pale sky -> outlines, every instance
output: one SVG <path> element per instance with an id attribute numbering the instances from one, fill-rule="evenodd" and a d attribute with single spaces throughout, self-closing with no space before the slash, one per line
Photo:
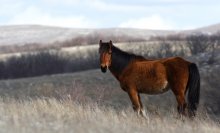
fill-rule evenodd
<path id="1" fill-rule="evenodd" d="M 176 30 L 191 29 L 210 25 L 220 23 L 220 0 L 131 0 L 69 0 L 0 0 L 0 25 L 7 25 L 34 24 L 41 25 L 65 27 L 78 28 L 115 28 L 119 27 L 128 28 L 155 29 L 170 30 Z"/>

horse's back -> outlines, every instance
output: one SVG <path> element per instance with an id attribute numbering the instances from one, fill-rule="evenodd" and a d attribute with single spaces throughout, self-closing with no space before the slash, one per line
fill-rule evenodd
<path id="1" fill-rule="evenodd" d="M 135 63 L 134 62 L 132 67 L 136 69 L 137 67 L 137 69 L 146 70 L 155 70 L 159 72 L 165 73 L 166 70 L 167 74 L 175 72 L 178 73 L 188 71 L 189 64 L 191 64 L 190 62 L 180 57 L 168 57 L 170 58 L 166 58 L 155 60 L 137 60 Z M 148 75 L 151 76 L 153 75 Z"/>
<path id="2" fill-rule="evenodd" d="M 166 58 L 159 60 L 166 68 L 167 72 L 172 75 L 173 74 L 183 73 L 187 73 L 188 72 L 189 64 L 191 64 L 190 62 L 180 57 L 169 57 L 171 58 Z"/>
<path id="3" fill-rule="evenodd" d="M 168 58 L 164 58 L 157 61 L 163 62 L 162 63 L 166 66 L 177 66 L 175 67 L 183 66 L 187 66 L 191 63 L 190 62 L 180 57 L 170 57 Z"/>

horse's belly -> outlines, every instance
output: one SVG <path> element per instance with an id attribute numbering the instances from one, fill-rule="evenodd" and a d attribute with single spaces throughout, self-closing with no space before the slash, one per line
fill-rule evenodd
<path id="1" fill-rule="evenodd" d="M 165 92 L 169 90 L 169 86 L 167 81 L 165 81 L 163 82 L 158 84 L 154 84 L 149 86 L 149 85 L 140 86 L 139 88 L 139 92 L 149 94 L 160 94 Z"/>

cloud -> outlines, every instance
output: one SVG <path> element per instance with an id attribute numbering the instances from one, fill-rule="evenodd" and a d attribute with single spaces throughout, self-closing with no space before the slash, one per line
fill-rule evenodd
<path id="1" fill-rule="evenodd" d="M 29 7 L 25 10 L 23 12 L 19 13 L 10 20 L 9 20 L 8 24 L 36 24 L 40 25 L 57 26 L 64 27 L 81 28 L 94 28 L 98 25 L 97 24 L 92 22 L 85 17 L 81 15 L 75 16 L 53 16 L 50 14 L 43 11 L 38 8 L 32 6 L 30 7 Z"/>
<path id="2" fill-rule="evenodd" d="M 129 12 L 134 11 L 146 10 L 145 9 L 145 7 L 140 5 L 127 5 L 125 4 L 123 5 L 111 3 L 107 3 L 103 1 L 99 0 L 95 0 L 91 1 L 87 1 L 87 4 L 92 7 L 98 10 L 107 11 L 131 11 Z"/>
<path id="3" fill-rule="evenodd" d="M 13 0 L 1 0 L 0 9 L 0 13 L 1 17 L 10 16 L 8 15 L 13 15 L 18 12 L 21 11 L 24 4 L 23 2 L 18 0 L 19 1 Z"/>
<path id="4" fill-rule="evenodd" d="M 81 1 L 79 0 L 41 0 L 42 2 L 48 5 L 66 5 L 71 6 L 79 4 L 82 0 Z"/>
<path id="5" fill-rule="evenodd" d="M 126 28 L 135 28 L 146 29 L 163 30 L 171 30 L 176 29 L 176 27 L 174 23 L 170 21 L 164 19 L 158 15 L 153 15 L 149 17 L 147 17 L 136 19 L 131 19 L 125 22 L 122 22 L 119 26 L 119 27 Z"/>
<path id="6" fill-rule="evenodd" d="M 144 9 L 144 6 L 138 5 L 125 4 L 125 2 L 122 6 L 122 4 L 118 4 L 117 0 L 115 4 L 115 2 L 108 2 L 105 0 L 61 0 L 42 0 L 44 3 L 52 5 L 56 5 L 73 6 L 81 6 L 85 8 L 91 7 L 97 10 L 108 11 L 130 11 L 139 10 L 137 11 Z"/>

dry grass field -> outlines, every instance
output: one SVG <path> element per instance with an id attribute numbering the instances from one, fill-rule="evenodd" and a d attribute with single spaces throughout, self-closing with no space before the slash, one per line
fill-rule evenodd
<path id="1" fill-rule="evenodd" d="M 147 120 L 136 116 L 130 108 L 124 109 L 118 111 L 112 108 L 108 107 L 100 106 L 96 104 L 80 104 L 75 102 L 69 98 L 61 100 L 59 100 L 52 98 L 22 100 L 8 99 L 4 99 L 0 98 L 0 132 L 9 133 L 13 133 L 17 132 L 22 133 L 67 133 L 71 132 L 78 133 L 86 132 L 91 133 L 111 133 L 115 132 L 126 133 L 140 133 L 144 132 L 151 133 L 177 133 L 175 132 L 184 133 L 219 133 L 220 129 L 219 127 L 219 123 L 212 121 L 206 114 L 200 112 L 198 116 L 193 120 L 187 119 L 182 119 L 178 118 L 176 113 L 174 113 L 172 109 L 167 115 L 156 114 L 154 113 L 148 113 Z"/>

